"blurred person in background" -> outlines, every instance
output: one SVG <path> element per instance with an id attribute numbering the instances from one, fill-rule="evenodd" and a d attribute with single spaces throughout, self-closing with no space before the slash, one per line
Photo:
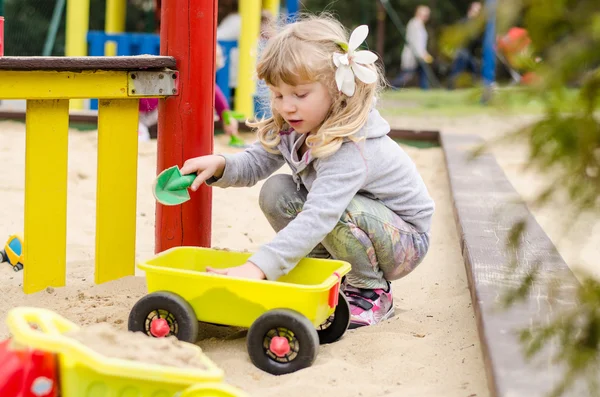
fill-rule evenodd
<path id="1" fill-rule="evenodd" d="M 401 72 L 390 84 L 396 88 L 403 88 L 417 73 L 419 77 L 419 86 L 423 89 L 429 89 L 429 84 L 426 71 L 422 64 L 423 62 L 429 64 L 434 60 L 427 50 L 428 34 L 425 25 L 429 19 L 431 11 L 429 7 L 424 5 L 419 5 L 415 11 L 415 15 L 408 23 L 406 31 L 406 42 L 403 49 L 401 57 Z"/>

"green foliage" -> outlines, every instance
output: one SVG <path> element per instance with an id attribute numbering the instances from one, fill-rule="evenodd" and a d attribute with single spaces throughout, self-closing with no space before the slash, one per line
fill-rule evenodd
<path id="1" fill-rule="evenodd" d="M 439 42 L 439 51 L 445 56 L 453 59 L 455 51 L 471 40 L 481 35 L 484 30 L 486 21 L 485 17 L 482 13 L 476 18 L 470 20 L 463 24 L 454 24 L 446 27 L 442 30 Z"/>
<path id="2" fill-rule="evenodd" d="M 552 180 L 534 201 L 533 206 L 547 205 L 560 195 L 567 194 L 572 204 L 574 218 L 584 211 L 600 213 L 600 121 L 597 113 L 600 99 L 600 9 L 596 0 L 504 0 L 499 9 L 498 34 L 503 35 L 510 26 L 521 25 L 529 31 L 531 46 L 521 53 L 518 68 L 536 74 L 531 84 L 524 92 L 528 98 L 543 105 L 543 115 L 534 123 L 501 139 L 527 141 L 529 148 L 528 167 L 548 175 Z M 555 315 L 550 323 L 535 325 L 520 332 L 527 356 L 532 359 L 553 342 L 553 361 L 565 368 L 563 379 L 552 392 L 552 396 L 561 396 L 578 381 L 585 380 L 590 395 L 597 395 L 599 386 L 598 375 L 600 367 L 600 282 L 584 276 L 581 284 L 576 286 L 576 305 Z M 512 304 L 529 295 L 533 285 L 538 285 L 537 272 L 542 258 L 538 258 L 531 272 L 524 276 L 519 287 L 509 293 L 505 298 L 505 304 Z M 509 252 L 518 252 L 527 226 L 522 222 L 517 222 L 510 232 Z M 453 31 L 453 36 L 446 38 L 448 43 L 456 43 L 458 34 Z M 506 100 L 501 93 L 497 101 Z M 548 285 L 548 290 L 552 292 L 554 285 Z M 517 265 L 515 256 L 511 264 Z"/>
<path id="3" fill-rule="evenodd" d="M 421 4 L 431 6 L 431 18 L 427 25 L 429 33 L 429 50 L 441 67 L 448 64 L 450 59 L 444 59 L 438 45 L 437 39 L 444 27 L 449 26 L 465 16 L 469 5 L 472 0 L 455 0 L 451 1 L 429 0 L 387 0 L 390 6 L 398 15 L 404 26 L 413 17 L 416 7 Z M 347 27 L 351 29 L 361 24 L 368 24 L 371 32 L 368 38 L 368 44 L 371 49 L 375 49 L 377 37 L 378 7 L 379 0 L 304 0 L 303 3 L 305 11 L 316 13 L 327 11 L 333 13 Z M 387 76 L 394 76 L 400 71 L 400 58 L 404 43 L 403 31 L 399 31 L 391 21 L 389 17 L 386 17 L 384 51 L 382 55 Z"/>
<path id="4" fill-rule="evenodd" d="M 4 0 L 5 22 L 5 56 L 32 56 L 41 55 L 49 28 L 50 22 L 56 1 L 52 0 Z M 154 19 L 153 0 L 129 0 L 127 7 L 126 31 L 130 32 L 143 31 L 154 32 Z M 104 30 L 105 18 L 105 6 L 106 0 L 90 0 L 90 11 L 89 30 Z M 64 55 L 66 16 L 64 11 L 52 54 L 53 55 Z"/>
<path id="5" fill-rule="evenodd" d="M 528 98 L 541 102 L 545 108 L 544 117 L 537 122 L 508 136 L 509 139 L 525 140 L 530 144 L 529 167 L 552 175 L 553 181 L 538 199 L 537 204 L 543 204 L 562 191 L 557 186 L 565 189 L 578 210 L 600 210 L 600 121 L 595 113 L 598 109 L 600 96 L 600 35 L 597 30 L 600 13 L 596 0 L 564 0 L 552 2 L 537 0 L 524 0 L 508 2 L 507 7 L 520 7 L 524 12 L 523 23 L 529 32 L 532 42 L 532 56 L 541 58 L 531 70 L 537 75 L 535 82 L 527 91 Z"/>
<path id="6" fill-rule="evenodd" d="M 527 357 L 532 358 L 544 349 L 547 344 L 558 340 L 552 359 L 555 363 L 565 364 L 567 368 L 564 377 L 551 393 L 550 397 L 557 397 L 565 393 L 580 377 L 587 380 L 588 394 L 597 395 L 599 387 L 600 359 L 600 283 L 591 279 L 586 279 L 577 290 L 577 308 L 558 317 L 548 324 L 537 324 L 530 328 L 521 331 L 520 338 L 526 349 Z"/>

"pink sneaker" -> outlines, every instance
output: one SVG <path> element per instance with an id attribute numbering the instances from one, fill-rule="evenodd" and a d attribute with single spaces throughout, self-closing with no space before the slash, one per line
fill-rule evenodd
<path id="1" fill-rule="evenodd" d="M 374 325 L 391 317 L 394 315 L 394 308 L 390 282 L 386 291 L 381 289 L 360 289 L 346 284 L 344 291 L 349 303 L 351 311 L 351 319 L 349 329 L 353 329 L 364 326 Z"/>

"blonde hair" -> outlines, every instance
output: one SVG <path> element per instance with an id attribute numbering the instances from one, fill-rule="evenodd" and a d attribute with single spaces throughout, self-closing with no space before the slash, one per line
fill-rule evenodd
<path id="1" fill-rule="evenodd" d="M 338 21 L 327 15 L 319 16 L 302 16 L 299 21 L 287 25 L 267 43 L 257 66 L 257 77 L 273 87 L 283 83 L 290 85 L 297 85 L 308 82 L 320 82 L 326 86 L 332 98 L 332 104 L 324 121 L 317 132 L 308 136 L 306 141 L 314 158 L 326 157 L 336 152 L 346 138 L 355 141 L 359 140 L 355 135 L 366 123 L 376 97 L 383 85 L 382 71 L 375 65 L 367 65 L 379 75 L 377 81 L 372 84 L 366 84 L 355 78 L 356 88 L 353 96 L 349 97 L 339 91 L 335 79 L 336 68 L 333 61 L 333 54 L 345 52 L 337 43 L 348 43 L 348 32 Z M 280 142 L 279 132 L 290 128 L 272 105 L 271 98 L 272 117 L 248 123 L 249 126 L 256 129 L 259 140 L 267 151 L 277 153 L 277 147 Z"/>

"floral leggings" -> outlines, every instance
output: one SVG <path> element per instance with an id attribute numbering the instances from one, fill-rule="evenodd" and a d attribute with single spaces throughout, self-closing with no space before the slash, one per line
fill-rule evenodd
<path id="1" fill-rule="evenodd" d="M 324 258 L 333 258 L 349 262 L 353 268 L 347 276 L 347 282 L 354 287 L 372 289 L 387 288 L 387 281 L 399 279 L 411 272 L 423 259 L 429 248 L 429 237 L 427 233 L 419 233 L 409 224 L 379 201 L 357 194 L 353 199 L 334 228 L 308 256 Z M 308 195 L 306 188 L 302 185 L 299 190 L 291 175 L 278 174 L 269 178 L 261 188 L 259 204 L 267 219 L 277 233 L 301 212 Z"/>

